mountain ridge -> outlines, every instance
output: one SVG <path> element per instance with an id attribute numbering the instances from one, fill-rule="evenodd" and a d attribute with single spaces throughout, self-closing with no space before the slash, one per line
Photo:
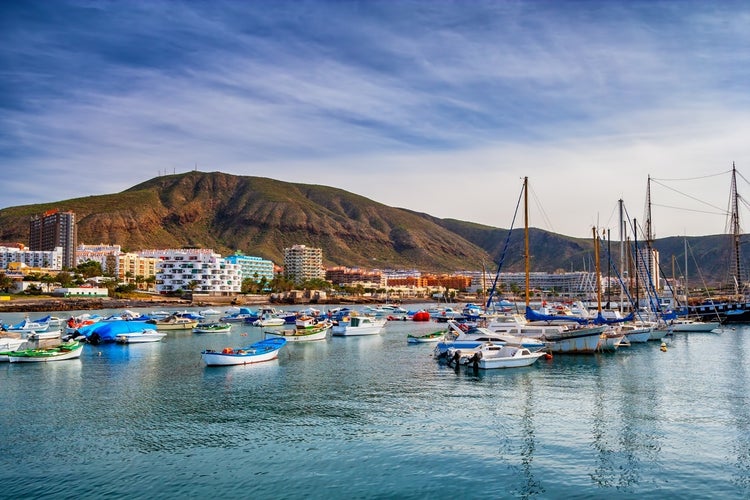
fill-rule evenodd
<path id="1" fill-rule="evenodd" d="M 125 251 L 155 248 L 204 247 L 225 255 L 240 251 L 279 263 L 283 261 L 283 248 L 298 244 L 323 248 L 324 265 L 370 268 L 414 268 L 429 272 L 448 272 L 486 269 L 493 273 L 508 241 L 503 271 L 523 271 L 523 228 L 509 230 L 455 219 L 440 219 L 424 213 L 388 206 L 338 188 L 314 184 L 290 183 L 263 177 L 240 176 L 216 172 L 190 172 L 152 178 L 119 193 L 84 197 L 48 203 L 10 207 L 0 210 L 0 242 L 28 242 L 28 222 L 31 216 L 55 208 L 74 211 L 77 216 L 78 242 L 90 244 L 120 244 Z M 593 244 L 591 240 L 565 236 L 535 228 L 529 228 L 533 271 L 583 270 L 593 270 Z M 666 256 L 684 262 L 684 242 L 688 240 L 694 260 L 701 263 L 702 280 L 717 281 L 729 259 L 730 248 L 723 242 L 727 235 L 682 238 L 674 237 L 658 240 L 653 244 L 662 254 L 662 266 Z M 614 254 L 611 261 L 618 264 L 618 257 Z"/>

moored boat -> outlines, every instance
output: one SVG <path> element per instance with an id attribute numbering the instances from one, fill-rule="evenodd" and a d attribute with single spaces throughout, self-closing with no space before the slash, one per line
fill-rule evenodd
<path id="1" fill-rule="evenodd" d="M 267 317 L 262 317 L 254 321 L 251 325 L 261 327 L 282 326 L 286 324 L 285 318 L 283 318 L 272 316 L 265 316 Z"/>
<path id="2" fill-rule="evenodd" d="M 23 333 L 27 334 L 30 333 L 43 332 L 49 330 L 49 321 L 52 316 L 48 316 L 35 320 L 31 320 L 27 315 L 22 321 L 14 325 L 6 327 L 7 332 Z"/>
<path id="3" fill-rule="evenodd" d="M 407 343 L 432 343 L 439 342 L 445 339 L 446 331 L 443 329 L 441 330 L 424 334 L 407 334 Z"/>
<path id="4" fill-rule="evenodd" d="M 332 335 L 337 336 L 354 336 L 375 335 L 381 332 L 387 321 L 385 318 L 377 318 L 369 316 L 350 316 L 347 320 L 341 321 L 332 327 Z"/>
<path id="5" fill-rule="evenodd" d="M 547 353 L 540 351 L 533 352 L 526 348 L 517 346 L 503 345 L 498 345 L 488 341 L 473 349 L 463 350 L 453 348 L 448 351 L 446 357 L 450 363 L 457 363 L 463 365 L 472 366 L 481 369 L 495 369 L 512 368 L 530 366 L 542 357 L 546 356 Z"/>
<path id="6" fill-rule="evenodd" d="M 192 329 L 193 333 L 230 333 L 232 326 L 230 323 L 220 322 L 206 322 L 197 324 L 195 328 Z"/>
<path id="7" fill-rule="evenodd" d="M 326 340 L 331 327 L 331 323 L 326 321 L 310 327 L 302 327 L 279 329 L 269 329 L 264 332 L 265 338 L 282 338 L 291 342 Z"/>
<path id="8" fill-rule="evenodd" d="M 159 332 L 153 329 L 144 329 L 144 330 L 132 332 L 125 332 L 116 335 L 115 340 L 116 342 L 129 344 L 136 343 L 160 342 L 167 334 L 162 332 Z"/>
<path id="9" fill-rule="evenodd" d="M 197 326 L 198 320 L 188 317 L 173 315 L 163 319 L 150 320 L 147 322 L 154 324 L 157 330 L 191 330 Z"/>
<path id="10" fill-rule="evenodd" d="M 19 350 L 27 341 L 26 339 L 17 337 L 0 337 L 0 362 L 5 362 L 9 361 L 9 354 L 13 351 Z"/>
<path id="11" fill-rule="evenodd" d="M 250 364 L 268 361 L 277 358 L 281 348 L 286 344 L 287 340 L 282 338 L 268 338 L 246 347 L 235 349 L 227 347 L 221 351 L 205 350 L 201 352 L 201 356 L 204 363 L 208 366 L 225 366 Z"/>
<path id="12" fill-rule="evenodd" d="M 29 362 L 48 362 L 80 358 L 82 351 L 84 345 L 74 340 L 73 342 L 65 343 L 56 348 L 36 349 L 29 349 L 14 351 L 8 354 L 9 361 L 12 363 Z"/>

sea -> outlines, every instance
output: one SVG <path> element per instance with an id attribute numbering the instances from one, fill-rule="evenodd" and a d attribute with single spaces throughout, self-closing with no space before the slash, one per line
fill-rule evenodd
<path id="1" fill-rule="evenodd" d="M 407 334 L 440 330 L 445 324 L 390 321 L 379 336 L 333 337 L 321 342 L 286 344 L 278 360 L 248 366 L 206 367 L 201 360 L 201 350 L 245 346 L 263 337 L 261 328 L 236 324 L 230 334 L 198 334 L 170 331 L 162 343 L 85 345 L 81 359 L 48 363 L 0 364 L 0 458 L 0 498 L 65 498 L 442 499 L 468 498 L 663 499 L 750 498 L 750 326 L 740 326 L 723 332 L 677 334 L 668 341 L 634 345 L 598 355 L 556 355 L 529 367 L 486 371 L 449 367 L 432 359 L 433 344 L 408 344 Z M 24 314 L 0 314 L 1 323 L 18 323 Z M 87 312 L 107 315 L 117 310 L 64 312 L 65 316 Z"/>

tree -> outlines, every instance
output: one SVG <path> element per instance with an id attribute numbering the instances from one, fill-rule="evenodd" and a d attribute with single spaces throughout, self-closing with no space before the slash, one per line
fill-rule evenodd
<path id="1" fill-rule="evenodd" d="M 49 292 L 52 284 L 56 282 L 56 278 L 48 273 L 45 273 L 41 278 L 42 283 L 45 285 L 45 290 L 48 294 Z"/>
<path id="2" fill-rule="evenodd" d="M 92 260 L 88 260 L 80 264 L 74 269 L 83 276 L 84 280 L 90 278 L 97 276 L 101 276 L 104 274 L 100 263 Z"/>
<path id="3" fill-rule="evenodd" d="M 108 290 L 108 296 L 112 297 L 116 297 L 117 285 L 117 280 L 114 278 L 109 278 L 102 280 L 101 284 Z"/>
<path id="4" fill-rule="evenodd" d="M 243 279 L 241 287 L 241 292 L 248 294 L 257 294 L 262 293 L 267 286 L 267 280 L 264 276 L 260 281 L 254 278 L 247 278 Z"/>
<path id="5" fill-rule="evenodd" d="M 61 271 L 55 276 L 55 281 L 65 288 L 73 286 L 73 276 L 69 272 L 65 271 Z"/>
<path id="6" fill-rule="evenodd" d="M 1 290 L 7 293 L 13 287 L 14 281 L 13 279 L 8 276 L 4 272 L 0 272 L 0 290 Z"/>
<path id="7" fill-rule="evenodd" d="M 270 286 L 273 292 L 278 292 L 289 291 L 294 288 L 294 282 L 292 279 L 285 277 L 281 275 L 277 275 L 270 281 Z"/>
<path id="8" fill-rule="evenodd" d="M 105 260 L 106 272 L 106 276 L 116 277 L 117 267 L 117 258 L 115 255 L 111 254 L 106 256 Z"/>
<path id="9" fill-rule="evenodd" d="M 314 290 L 326 290 L 330 288 L 331 284 L 327 281 L 323 279 L 318 278 L 314 278 L 305 281 L 302 285 L 303 289 Z"/>

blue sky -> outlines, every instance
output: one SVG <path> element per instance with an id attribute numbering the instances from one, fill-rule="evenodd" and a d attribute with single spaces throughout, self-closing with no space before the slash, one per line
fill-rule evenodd
<path id="1" fill-rule="evenodd" d="M 744 2 L 664 1 L 260 1 L 10 1 L 0 2 L 0 168 L 4 176 L 0 207 L 49 202 L 90 195 L 116 193 L 166 172 L 214 171 L 341 188 L 391 206 L 500 227 L 509 227 L 523 176 L 529 176 L 532 192 L 531 225 L 571 236 L 590 237 L 592 225 L 617 231 L 617 200 L 623 198 L 629 217 L 643 220 L 648 174 L 652 176 L 652 208 L 656 237 L 724 233 L 732 162 L 750 179 L 750 4 Z M 742 176 L 737 187 L 750 193 Z"/>

